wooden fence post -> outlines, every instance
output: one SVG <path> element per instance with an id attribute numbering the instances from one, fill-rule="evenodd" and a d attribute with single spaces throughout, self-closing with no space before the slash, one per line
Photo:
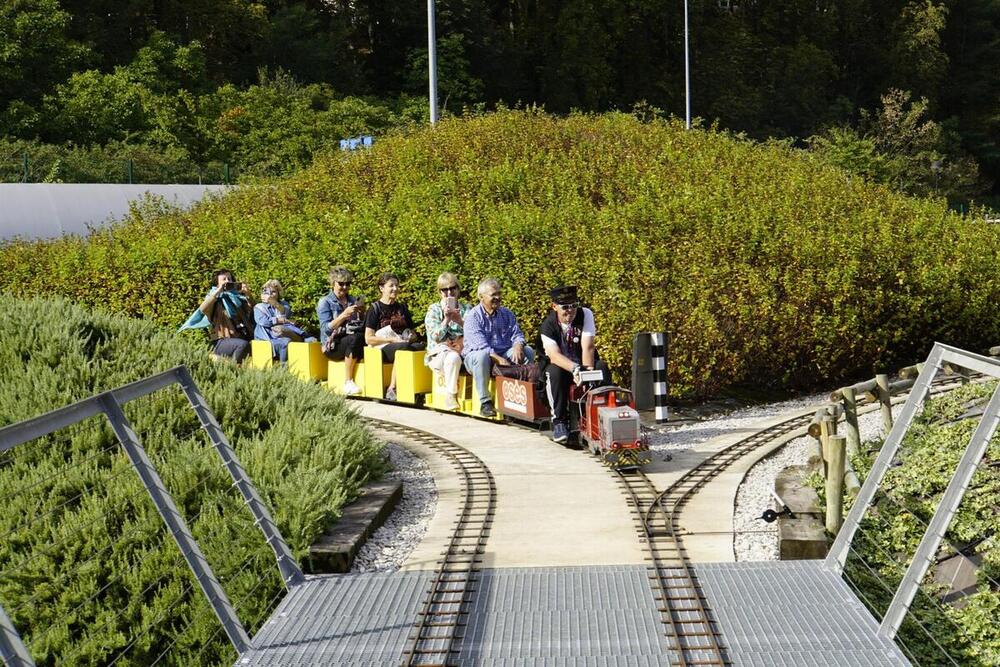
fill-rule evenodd
<path id="1" fill-rule="evenodd" d="M 830 437 L 836 434 L 836 421 L 830 416 L 825 416 L 820 420 L 821 431 L 820 440 L 823 463 L 823 473 L 826 478 L 829 474 L 829 461 L 830 463 L 829 445 Z"/>
<path id="2" fill-rule="evenodd" d="M 847 452 L 849 456 L 853 456 L 857 454 L 860 447 L 860 434 L 857 413 L 857 403 L 855 393 L 853 387 L 846 387 L 841 390 L 843 395 L 843 404 L 845 415 L 846 434 Z"/>
<path id="3" fill-rule="evenodd" d="M 892 428 L 893 422 L 891 403 L 891 396 L 889 388 L 889 380 L 887 374 L 879 374 L 875 376 L 877 388 L 877 398 L 881 406 L 881 412 L 884 434 L 888 435 Z"/>
<path id="4" fill-rule="evenodd" d="M 846 451 L 846 438 L 842 435 L 832 435 L 828 440 L 829 465 L 825 488 L 826 494 L 826 529 L 831 535 L 835 535 L 839 530 L 842 522 L 843 506 L 843 487 L 845 471 Z"/>

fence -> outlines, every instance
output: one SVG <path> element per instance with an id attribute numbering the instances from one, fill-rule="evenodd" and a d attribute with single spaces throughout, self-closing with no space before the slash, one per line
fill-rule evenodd
<path id="1" fill-rule="evenodd" d="M 0 182 L 7 183 L 69 182 L 78 183 L 173 183 L 196 184 L 232 184 L 236 171 L 228 162 L 213 161 L 200 166 L 187 159 L 178 160 L 141 146 L 134 151 L 124 150 L 107 154 L 100 148 L 66 148 L 59 146 L 46 146 L 36 151 L 16 151 L 7 154 L 6 159 L 0 159 Z"/>
<path id="2" fill-rule="evenodd" d="M 221 630 L 238 654 L 249 646 L 249 636 L 237 613 L 248 598 L 252 598 L 266 579 L 255 567 L 261 553 L 233 563 L 224 577 L 216 577 L 191 529 L 203 512 L 222 511 L 211 503 L 199 504 L 195 517 L 186 519 L 181 509 L 188 500 L 203 498 L 196 492 L 212 481 L 212 473 L 225 470 L 274 557 L 285 590 L 302 582 L 304 577 L 268 511 L 186 368 L 181 366 L 26 421 L 0 429 L 0 467 L 22 471 L 23 485 L 1 498 L 8 511 L 24 502 L 46 510 L 13 518 L 21 529 L 4 534 L 3 569 L 0 573 L 0 590 L 6 599 L 16 597 L 17 606 L 8 612 L 0 605 L 0 655 L 8 666 L 34 666 L 33 653 L 47 661 L 68 664 L 98 661 L 112 664 L 124 659 L 140 664 L 200 663 L 203 653 Z M 169 477 L 174 481 L 188 477 L 202 478 L 174 499 L 123 410 L 123 405 L 138 400 L 178 383 L 212 446 L 194 455 Z M 221 626 L 207 639 L 197 609 L 188 604 L 187 615 L 169 613 L 189 600 L 193 585 L 172 579 L 178 565 L 161 568 L 165 573 L 154 580 L 148 563 L 168 559 L 163 549 L 146 548 L 155 542 L 142 522 L 126 520 L 141 515 L 149 508 L 138 503 L 144 489 Z M 46 437 L 103 414 L 130 465 L 116 465 L 116 445 L 97 446 L 85 451 L 59 451 Z M 126 487 L 129 468 L 137 472 L 142 488 L 128 496 L 128 507 L 122 508 L 89 499 L 87 492 Z M 60 557 L 70 538 L 84 531 L 109 538 L 109 544 L 88 546 L 92 553 L 69 568 L 74 559 Z M 77 585 L 68 611 L 41 628 L 36 620 L 45 600 Z M 138 614 L 144 624 L 136 628 L 113 603 L 117 599 L 130 606 L 137 599 L 150 599 L 160 615 Z M 19 553 L 33 531 L 63 536 L 63 540 Z M 244 599 L 232 602 L 222 584 L 231 586 L 242 576 Z M 16 630 L 17 619 L 33 621 L 28 645 Z M 51 572 L 37 564 L 50 560 L 62 563 L 45 582 L 38 574 Z M 87 481 L 78 493 L 68 477 L 80 473 Z M 261 622 L 279 598 L 276 594 L 256 617 Z M 188 651 L 175 659 L 170 652 L 183 639 Z M 222 460 L 213 467 L 202 457 L 214 450 Z M 38 463 L 54 457 L 57 466 L 47 469 Z M 239 551 L 240 543 L 224 543 L 223 549 Z M 115 571 L 111 564 L 127 562 L 128 566 Z M 84 583 L 69 581 L 73 574 Z M 57 656 L 54 647 L 64 650 Z"/>

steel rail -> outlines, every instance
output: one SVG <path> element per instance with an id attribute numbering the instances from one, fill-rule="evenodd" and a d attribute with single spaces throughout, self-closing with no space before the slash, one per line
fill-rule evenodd
<path id="1" fill-rule="evenodd" d="M 724 666 L 730 664 L 725 652 L 720 632 L 708 606 L 706 598 L 691 571 L 681 543 L 675 536 L 667 513 L 658 501 L 658 492 L 650 479 L 640 470 L 616 471 L 632 501 L 637 529 L 649 555 L 649 577 L 654 586 L 661 621 L 667 629 L 671 663 L 685 667 L 691 665 L 705 665 Z"/>
<path id="2" fill-rule="evenodd" d="M 462 638 L 458 632 L 464 628 L 479 578 L 483 554 L 496 508 L 496 485 L 490 469 L 472 452 L 448 440 L 429 433 L 383 420 L 366 418 L 379 430 L 422 444 L 442 455 L 458 473 L 463 496 L 462 509 L 447 547 L 437 562 L 437 568 L 402 657 L 402 665 L 439 666 L 453 665 L 460 649 L 455 644 Z"/>

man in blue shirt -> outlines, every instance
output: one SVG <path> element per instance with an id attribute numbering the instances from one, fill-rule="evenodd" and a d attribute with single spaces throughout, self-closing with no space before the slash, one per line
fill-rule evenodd
<path id="1" fill-rule="evenodd" d="M 479 283 L 477 292 L 480 304 L 470 310 L 464 319 L 464 343 L 463 354 L 465 367 L 473 377 L 478 395 L 483 399 L 479 411 L 483 417 L 492 417 L 497 414 L 488 391 L 489 376 L 494 363 L 503 365 L 530 363 L 534 358 L 534 351 L 525 344 L 525 338 L 512 311 L 501 306 L 502 291 L 499 282 L 493 278 L 486 278 Z"/>

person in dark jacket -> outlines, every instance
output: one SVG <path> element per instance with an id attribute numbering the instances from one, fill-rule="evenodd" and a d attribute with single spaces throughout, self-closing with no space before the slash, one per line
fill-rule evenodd
<path id="1" fill-rule="evenodd" d="M 558 443 L 567 443 L 569 435 L 568 403 L 571 382 L 580 383 L 579 371 L 584 370 L 600 370 L 604 373 L 603 384 L 610 384 L 610 375 L 607 365 L 599 360 L 595 343 L 596 329 L 593 311 L 580 305 L 576 286 L 559 286 L 550 291 L 551 309 L 541 324 L 539 332 L 540 343 L 548 362 L 545 369 L 547 394 L 552 416 L 552 440 Z"/>

